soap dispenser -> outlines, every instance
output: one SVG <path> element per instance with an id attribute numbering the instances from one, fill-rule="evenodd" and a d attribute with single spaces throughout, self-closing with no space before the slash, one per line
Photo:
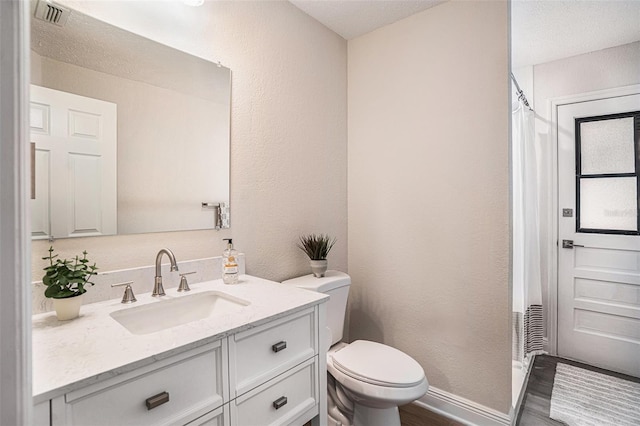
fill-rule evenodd
<path id="1" fill-rule="evenodd" d="M 224 241 L 227 241 L 227 248 L 224 250 L 222 258 L 223 267 L 222 270 L 222 279 L 225 284 L 238 284 L 238 272 L 237 255 L 237 251 L 233 247 L 232 239 L 224 239 Z"/>

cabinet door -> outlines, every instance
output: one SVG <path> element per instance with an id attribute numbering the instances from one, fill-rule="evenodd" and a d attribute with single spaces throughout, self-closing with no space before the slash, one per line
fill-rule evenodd
<path id="1" fill-rule="evenodd" d="M 228 395 L 227 368 L 227 348 L 226 339 L 166 360 L 156 362 L 149 366 L 88 387 L 73 391 L 53 401 L 53 425 L 120 425 L 164 425 L 185 424 L 198 418 L 223 405 Z"/>

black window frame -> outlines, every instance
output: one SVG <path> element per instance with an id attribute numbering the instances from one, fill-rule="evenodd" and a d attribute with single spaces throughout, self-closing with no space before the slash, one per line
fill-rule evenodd
<path id="1" fill-rule="evenodd" d="M 578 118 L 575 119 L 575 140 L 576 168 L 575 172 L 576 176 L 576 232 L 583 233 L 592 233 L 622 235 L 630 235 L 635 236 L 640 235 L 640 111 L 630 112 Z M 625 230 L 580 228 L 580 185 L 581 179 L 598 178 L 617 178 L 619 177 L 635 177 L 636 181 L 636 221 L 637 231 Z M 630 173 L 582 174 L 581 165 L 581 136 L 580 125 L 586 122 L 601 121 L 632 117 L 633 121 L 634 134 L 633 137 L 634 143 L 635 173 Z"/>

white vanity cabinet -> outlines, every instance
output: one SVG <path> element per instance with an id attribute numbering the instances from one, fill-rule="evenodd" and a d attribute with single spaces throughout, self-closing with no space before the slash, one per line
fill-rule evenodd
<path id="1" fill-rule="evenodd" d="M 147 425 L 232 426 L 278 425 L 302 425 L 315 417 L 314 424 L 324 424 L 326 417 L 326 398 L 319 397 L 326 387 L 326 364 L 319 348 L 324 335 L 324 304 L 320 303 L 255 326 L 249 325 L 219 340 L 152 363 L 140 368 L 120 374 L 113 370 L 113 377 L 71 390 L 51 400 L 51 426 Z M 36 406 L 41 408 L 49 405 L 45 402 Z"/>
<path id="2" fill-rule="evenodd" d="M 47 400 L 38 404 L 34 405 L 33 410 L 33 426 L 50 426 L 50 401 Z"/>
<path id="3" fill-rule="evenodd" d="M 231 402 L 231 424 L 239 426 L 252 425 L 293 424 L 303 424 L 318 413 L 319 395 L 319 372 L 318 351 L 319 343 L 318 322 L 319 308 L 307 309 L 252 329 L 237 333 L 229 337 L 231 395 L 236 398 Z"/>
<path id="4" fill-rule="evenodd" d="M 218 341 L 112 378 L 107 380 L 72 391 L 52 400 L 52 425 L 94 425 L 166 425 L 187 424 L 220 407 L 228 400 L 228 362 L 227 339 Z"/>

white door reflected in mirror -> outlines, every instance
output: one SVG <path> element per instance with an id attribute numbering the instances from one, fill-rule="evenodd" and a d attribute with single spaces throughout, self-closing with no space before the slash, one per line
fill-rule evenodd
<path id="1" fill-rule="evenodd" d="M 32 202 L 32 237 L 37 239 L 53 237 L 59 238 L 85 236 L 114 235 L 117 229 L 116 216 L 116 186 L 117 106 L 112 103 L 37 86 L 31 85 L 31 107 L 30 121 L 31 141 L 36 144 L 35 161 L 35 198 Z"/>

